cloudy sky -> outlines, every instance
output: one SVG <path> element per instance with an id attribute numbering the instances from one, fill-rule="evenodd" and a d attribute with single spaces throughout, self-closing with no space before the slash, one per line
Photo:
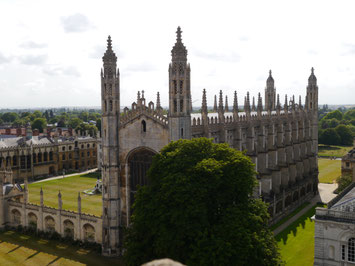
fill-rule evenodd
<path id="1" fill-rule="evenodd" d="M 272 72 L 278 93 L 283 97 L 285 93 L 305 96 L 307 81 L 312 65 L 318 79 L 320 104 L 355 104 L 355 76 L 355 5 L 354 1 L 206 1 L 153 1 L 80 1 L 0 0 L 0 108 L 21 107 L 100 106 L 100 72 L 107 36 L 111 35 L 121 74 L 121 105 L 129 105 L 134 101 L 138 90 L 144 90 L 148 101 L 156 99 L 156 93 L 160 90 L 162 105 L 168 105 L 168 67 L 171 57 L 170 52 L 176 38 L 175 34 L 177 26 L 181 26 L 183 31 L 183 41 L 188 50 L 188 59 L 191 65 L 192 91 L 193 106 L 200 106 L 202 89 L 206 88 L 208 95 L 208 104 L 213 105 L 213 97 L 221 88 L 229 97 L 231 106 L 233 91 L 237 90 L 240 103 L 248 90 L 253 97 L 264 90 L 269 68 Z"/>

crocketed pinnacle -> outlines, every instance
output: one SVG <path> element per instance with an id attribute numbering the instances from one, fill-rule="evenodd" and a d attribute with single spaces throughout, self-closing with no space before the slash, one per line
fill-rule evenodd
<path id="1" fill-rule="evenodd" d="M 217 97 L 215 94 L 214 99 L 214 103 L 213 112 L 217 112 Z"/>
<path id="2" fill-rule="evenodd" d="M 280 108 L 281 107 L 280 102 L 280 98 L 278 93 L 277 96 L 277 108 Z"/>
<path id="3" fill-rule="evenodd" d="M 206 89 L 203 89 L 202 105 L 202 109 L 201 107 L 203 113 L 207 113 L 207 102 L 206 93 Z"/>
<path id="4" fill-rule="evenodd" d="M 225 111 L 228 112 L 229 112 L 228 100 L 228 96 L 226 94 L 225 99 Z"/>
<path id="5" fill-rule="evenodd" d="M 234 100 L 233 107 L 233 111 L 236 112 L 238 111 L 238 104 L 237 93 L 235 90 L 234 95 Z"/>
<path id="6" fill-rule="evenodd" d="M 180 26 L 178 26 L 177 30 L 176 34 L 177 32 L 177 40 L 176 38 L 177 42 L 181 42 L 182 41 L 181 36 L 182 31 L 181 30 Z"/>
<path id="7" fill-rule="evenodd" d="M 112 41 L 110 35 L 108 36 L 107 45 L 107 49 L 103 57 L 103 60 L 106 61 L 116 61 L 117 59 L 117 58 L 114 52 L 113 53 L 112 45 Z"/>
<path id="8" fill-rule="evenodd" d="M 258 93 L 258 99 L 257 110 L 258 112 L 262 112 L 262 100 L 261 95 L 262 94 Z"/>
<path id="9" fill-rule="evenodd" d="M 223 93 L 221 89 L 220 91 L 219 98 L 219 102 L 218 111 L 223 111 Z"/>
<path id="10" fill-rule="evenodd" d="M 252 102 L 252 111 L 256 111 L 255 101 L 255 97 L 253 95 Z"/>
<path id="11" fill-rule="evenodd" d="M 159 109 L 161 108 L 160 99 L 160 94 L 161 93 L 157 92 L 157 99 L 156 104 L 156 108 Z"/>
<path id="12" fill-rule="evenodd" d="M 178 27 L 176 33 L 177 35 L 176 42 L 171 52 L 173 62 L 174 61 L 179 61 L 186 62 L 187 60 L 187 50 L 183 43 L 182 42 L 182 37 L 181 39 L 182 34 L 181 34 L 182 32 L 180 27 Z"/>
<path id="13" fill-rule="evenodd" d="M 314 74 L 314 69 L 312 66 L 311 70 L 311 74 L 308 80 L 309 85 L 317 85 L 317 79 L 315 75 Z"/>

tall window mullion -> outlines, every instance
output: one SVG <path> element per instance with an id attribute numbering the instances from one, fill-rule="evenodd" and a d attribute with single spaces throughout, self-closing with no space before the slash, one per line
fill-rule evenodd
<path id="1" fill-rule="evenodd" d="M 351 262 L 355 262 L 355 238 L 350 238 L 348 241 L 348 261 Z"/>

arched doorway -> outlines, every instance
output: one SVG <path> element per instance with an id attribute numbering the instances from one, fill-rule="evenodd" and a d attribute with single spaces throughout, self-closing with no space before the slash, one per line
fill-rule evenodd
<path id="1" fill-rule="evenodd" d="M 134 199 L 135 194 L 137 191 L 139 186 L 143 186 L 148 184 L 147 175 L 148 169 L 151 167 L 152 159 L 155 154 L 153 151 L 146 148 L 140 148 L 130 154 L 128 158 L 129 173 L 130 195 L 130 206 L 132 206 Z"/>

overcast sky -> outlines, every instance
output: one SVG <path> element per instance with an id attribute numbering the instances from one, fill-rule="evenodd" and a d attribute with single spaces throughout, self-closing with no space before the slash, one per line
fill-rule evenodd
<path id="1" fill-rule="evenodd" d="M 315 67 L 315 73 L 318 79 L 320 104 L 355 104 L 355 1 L 349 1 L 190 1 L 127 1 L 72 1 L 0 0 L 0 108 L 21 107 L 100 106 L 100 69 L 108 35 L 111 35 L 121 74 L 121 106 L 129 105 L 136 100 L 137 90 L 144 90 L 147 101 L 156 100 L 156 93 L 160 91 L 162 105 L 168 105 L 168 66 L 171 59 L 171 49 L 176 41 L 176 27 L 181 25 L 183 42 L 188 50 L 188 60 L 191 65 L 191 81 L 193 105 L 200 107 L 203 87 L 207 90 L 208 105 L 213 105 L 213 97 L 221 88 L 229 97 L 229 105 L 232 105 L 233 90 L 237 90 L 240 105 L 248 90 L 255 97 L 259 91 L 263 94 L 269 69 L 272 69 L 276 88 L 282 99 L 285 93 L 305 96 L 307 83 L 311 67 Z"/>

